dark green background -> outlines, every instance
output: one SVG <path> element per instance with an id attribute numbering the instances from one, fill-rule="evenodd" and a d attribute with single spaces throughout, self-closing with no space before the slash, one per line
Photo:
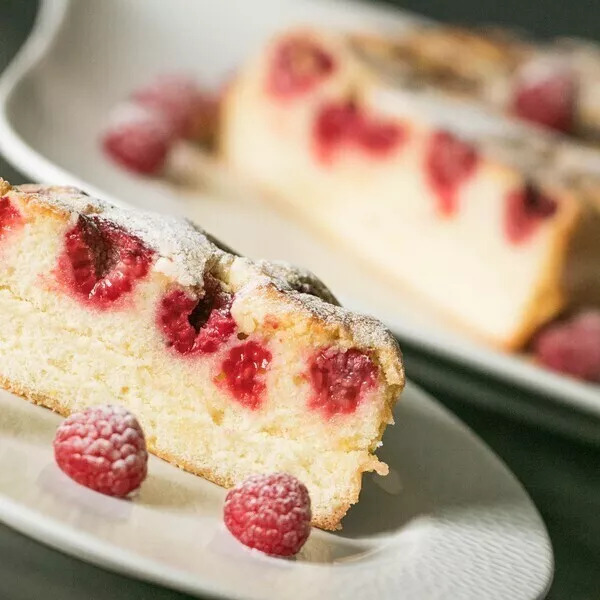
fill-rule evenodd
<path id="1" fill-rule="evenodd" d="M 556 567 L 555 580 L 548 598 L 571 600 L 600 600 L 600 442 L 600 422 L 571 413 L 543 399 L 486 376 L 426 355 L 403 343 L 408 374 L 464 420 L 501 456 L 524 484 L 544 517 L 555 549 Z M 38 544 L 0 525 L 0 600 L 147 600 L 182 600 L 187 596 L 106 572 Z M 436 0 L 429 2 L 408 1 L 396 4 L 434 18 L 467 23 L 496 23 L 517 25 L 540 36 L 571 35 L 600 38 L 600 1 L 526 0 L 505 0 L 501 2 L 489 0 Z M 33 0 L 0 0 L 0 70 L 5 66 L 29 31 L 37 5 Z M 595 443 L 576 440 L 548 430 L 563 425 L 595 439 Z M 16 184 L 24 180 L 0 158 L 0 175 Z M 528 418 L 527 422 L 511 418 L 511 414 Z"/>
<path id="2" fill-rule="evenodd" d="M 507 25 L 528 31 L 540 37 L 569 35 L 600 40 L 600 2 L 596 0 L 454 0 L 436 0 L 421 3 L 417 0 L 398 1 L 390 0 L 386 3 L 419 13 L 435 19 L 462 23 Z"/>

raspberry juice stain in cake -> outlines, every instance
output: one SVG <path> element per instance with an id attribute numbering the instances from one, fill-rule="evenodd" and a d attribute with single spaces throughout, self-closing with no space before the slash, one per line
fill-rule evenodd
<path id="1" fill-rule="evenodd" d="M 335 64 L 332 56 L 316 43 L 305 37 L 298 36 L 283 40 L 275 49 L 267 78 L 267 91 L 279 99 L 290 99 L 304 94 L 312 90 L 323 80 L 335 70 Z"/>
<path id="2" fill-rule="evenodd" d="M 365 353 L 355 348 L 344 350 L 331 347 L 319 351 L 311 360 L 309 368 L 309 378 L 312 385 L 313 391 L 309 406 L 312 409 L 321 411 L 325 416 L 330 417 L 337 414 L 348 414 L 354 412 L 368 390 L 376 384 L 378 369 L 369 356 Z"/>
<path id="3" fill-rule="evenodd" d="M 22 216 L 17 208 L 12 204 L 7 196 L 0 197 L 0 241 L 4 240 L 11 232 L 20 227 L 23 223 Z"/>
<path id="4" fill-rule="evenodd" d="M 558 208 L 556 201 L 543 193 L 532 184 L 528 183 L 522 188 L 511 192 L 506 196 L 504 214 L 504 226 L 506 236 L 511 243 L 517 245 L 524 243 L 532 236 L 543 221 L 552 217 L 556 212 Z"/>
<path id="5" fill-rule="evenodd" d="M 138 281 L 146 277 L 155 254 L 138 238 L 128 233 L 116 225 L 100 218 L 80 215 L 75 226 L 67 231 L 64 242 L 64 249 L 58 260 L 57 279 L 76 297 L 83 302 L 99 309 L 107 309 L 115 305 L 117 301 L 131 292 Z"/>
<path id="6" fill-rule="evenodd" d="M 427 179 L 437 198 L 437 207 L 439 214 L 449 217 L 455 214 L 458 210 L 457 197 L 460 189 L 475 172 L 478 161 L 478 155 L 475 148 L 447 131 L 437 131 L 430 138 L 425 158 L 425 172 Z"/>
<path id="7" fill-rule="evenodd" d="M 313 127 L 313 136 L 317 155 L 322 162 L 330 162 L 337 151 L 344 146 L 352 146 L 358 148 L 362 153 L 377 158 L 382 158 L 392 153 L 406 138 L 406 132 L 397 122 L 381 118 L 368 114 L 364 108 L 360 108 L 355 102 L 346 100 L 327 103 L 319 108 Z"/>

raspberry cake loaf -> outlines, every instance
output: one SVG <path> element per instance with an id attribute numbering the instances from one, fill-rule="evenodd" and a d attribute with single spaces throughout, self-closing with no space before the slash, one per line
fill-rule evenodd
<path id="1" fill-rule="evenodd" d="M 564 39 L 538 44 L 500 29 L 477 30 L 446 26 L 430 26 L 409 29 L 403 34 L 391 37 L 372 35 L 357 35 L 354 40 L 357 48 L 368 56 L 393 62 L 398 69 L 420 81 L 445 92 L 476 100 L 503 113 L 517 117 L 544 127 L 596 141 L 600 139 L 600 47 L 590 42 Z"/>
<path id="2" fill-rule="evenodd" d="M 502 127 L 477 126 L 470 114 L 431 95 L 401 85 L 356 52 L 352 37 L 304 29 L 286 32 L 275 39 L 241 71 L 228 93 L 222 112 L 221 150 L 228 164 L 269 192 L 272 200 L 300 217 L 378 268 L 390 281 L 409 286 L 422 297 L 479 337 L 501 348 L 519 349 L 541 325 L 566 308 L 585 303 L 600 304 L 600 274 L 596 267 L 600 252 L 600 238 L 598 157 L 594 152 L 560 143 L 539 129 L 515 124 L 509 136 Z"/>
<path id="3" fill-rule="evenodd" d="M 341 309 L 324 286 L 310 274 L 279 263 L 249 260 L 231 253 L 187 221 L 114 207 L 71 188 L 31 186 L 12 187 L 0 182 L 0 320 L 0 378 L 4 387 L 65 415 L 91 405 L 108 403 L 122 405 L 137 415 L 146 435 L 149 450 L 177 465 L 227 487 L 254 473 L 288 472 L 298 477 L 310 490 L 315 525 L 335 530 L 351 504 L 358 500 L 362 472 L 373 470 L 385 475 L 387 467 L 374 456 L 404 382 L 400 353 L 395 340 L 379 322 Z"/>

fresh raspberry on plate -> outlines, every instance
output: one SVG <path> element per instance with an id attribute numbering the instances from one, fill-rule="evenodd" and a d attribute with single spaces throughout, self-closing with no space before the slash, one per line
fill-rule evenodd
<path id="1" fill-rule="evenodd" d="M 576 76 L 570 66 L 558 60 L 547 57 L 538 57 L 524 64 L 517 76 L 512 101 L 512 111 L 519 117 L 528 121 L 563 132 L 571 131 L 574 123 L 575 105 L 577 93 Z"/>
<path id="2" fill-rule="evenodd" d="M 265 475 L 256 475 L 249 478 L 240 485 L 229 491 L 225 500 L 224 515 L 225 524 L 234 537 L 247 546 L 274 556 L 291 556 L 297 553 L 305 543 L 310 533 L 311 511 L 310 498 L 306 487 L 297 478 L 285 473 L 276 473 Z"/>
<path id="3" fill-rule="evenodd" d="M 585 311 L 566 321 L 552 324 L 540 332 L 535 340 L 533 349 L 537 360 L 543 365 L 555 371 L 570 375 L 579 379 L 600 382 L 600 311 Z"/>
<path id="4" fill-rule="evenodd" d="M 157 174 L 161 171 L 165 163 L 168 153 L 177 137 L 175 127 L 171 120 L 164 116 L 161 112 L 144 107 L 128 104 L 116 108 L 111 117 L 111 121 L 102 139 L 102 145 L 105 153 L 114 161 L 132 172 L 147 175 Z"/>
<path id="5" fill-rule="evenodd" d="M 195 123 L 198 113 L 204 115 L 208 113 L 216 119 L 216 103 L 211 95 L 203 93 L 195 81 L 191 78 L 176 74 L 166 74 L 158 77 L 149 84 L 135 91 L 132 97 L 135 102 L 161 114 L 170 121 L 178 137 L 191 137 L 195 132 Z"/>
<path id="6" fill-rule="evenodd" d="M 125 497 L 140 486 L 147 474 L 148 455 L 143 431 L 135 416 L 123 407 L 108 405 L 90 407 L 71 415 L 58 427 L 53 445 L 56 461 L 61 470 L 78 483 L 103 494 L 120 497 Z"/>

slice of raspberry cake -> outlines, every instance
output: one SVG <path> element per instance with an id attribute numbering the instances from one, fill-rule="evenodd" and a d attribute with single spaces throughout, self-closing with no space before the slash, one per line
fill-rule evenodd
<path id="1" fill-rule="evenodd" d="M 362 472 L 374 470 L 384 475 L 388 468 L 374 456 L 404 382 L 401 356 L 395 340 L 378 321 L 343 310 L 313 275 L 280 263 L 250 260 L 234 254 L 185 220 L 114 207 L 71 188 L 28 186 L 13 188 L 0 180 L 0 379 L 4 387 L 65 415 L 93 404 L 120 404 L 136 414 L 145 432 L 149 450 L 175 464 L 227 487 L 254 473 L 289 472 L 306 484 L 313 500 L 314 525 L 335 530 L 349 507 L 358 500 Z"/>
<path id="2" fill-rule="evenodd" d="M 600 304 L 600 274 L 595 266 L 600 255 L 600 219 L 598 215 L 600 177 L 583 162 L 598 162 L 596 154 L 559 144 L 539 130 L 514 123 L 510 135 L 492 123 L 459 106 L 411 88 L 357 53 L 351 37 L 302 29 L 281 34 L 239 73 L 227 96 L 223 110 L 221 144 L 223 156 L 237 171 L 260 185 L 277 204 L 299 216 L 382 272 L 390 281 L 406 285 L 477 336 L 507 350 L 521 347 L 538 327 L 566 307 L 583 301 Z"/>

